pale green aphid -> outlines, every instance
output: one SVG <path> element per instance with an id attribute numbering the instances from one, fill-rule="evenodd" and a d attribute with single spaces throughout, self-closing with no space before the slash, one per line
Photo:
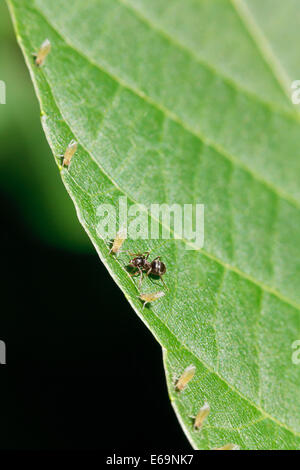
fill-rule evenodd
<path id="1" fill-rule="evenodd" d="M 200 409 L 198 413 L 195 418 L 194 425 L 194 429 L 196 430 L 200 430 L 202 427 L 205 420 L 208 416 L 210 412 L 210 407 L 208 403 L 206 401 L 203 406 Z"/>
<path id="2" fill-rule="evenodd" d="M 35 63 L 38 67 L 41 67 L 44 63 L 51 49 L 51 44 L 49 40 L 47 38 L 41 45 L 37 54 L 33 54 L 36 56 Z"/>
<path id="3" fill-rule="evenodd" d="M 70 163 L 71 159 L 77 150 L 78 144 L 75 140 L 71 140 L 67 147 L 67 148 L 64 155 L 62 167 L 68 167 Z"/>
<path id="4" fill-rule="evenodd" d="M 196 368 L 194 365 L 189 365 L 184 371 L 181 376 L 178 380 L 176 384 L 176 388 L 178 391 L 182 391 L 190 381 L 191 381 L 195 374 Z"/>
<path id="5" fill-rule="evenodd" d="M 127 230 L 125 229 L 120 229 L 117 234 L 109 253 L 114 252 L 112 253 L 117 254 L 120 250 L 123 244 L 127 237 Z"/>
<path id="6" fill-rule="evenodd" d="M 222 447 L 213 449 L 214 450 L 239 450 L 239 446 L 236 446 L 238 445 L 232 443 L 228 443 L 223 446 Z"/>
<path id="7" fill-rule="evenodd" d="M 162 291 L 158 291 L 160 292 L 152 293 L 144 293 L 140 294 L 140 299 L 144 301 L 143 308 L 144 308 L 147 303 L 152 302 L 164 296 L 166 294 Z"/>

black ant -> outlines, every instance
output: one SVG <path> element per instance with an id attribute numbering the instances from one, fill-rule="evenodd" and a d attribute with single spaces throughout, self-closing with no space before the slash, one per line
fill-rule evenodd
<path id="1" fill-rule="evenodd" d="M 149 258 L 150 251 L 142 253 L 130 253 L 129 252 L 130 256 L 135 256 L 129 261 L 129 266 L 137 269 L 137 271 L 129 276 L 133 276 L 139 273 L 140 275 L 139 287 L 141 287 L 141 283 L 143 278 L 143 272 L 146 272 L 147 277 L 150 273 L 155 276 L 159 276 L 163 283 L 166 288 L 167 287 L 162 277 L 166 272 L 166 267 L 164 263 L 160 260 L 160 256 L 156 257 L 152 262 L 148 261 L 148 256 Z"/>

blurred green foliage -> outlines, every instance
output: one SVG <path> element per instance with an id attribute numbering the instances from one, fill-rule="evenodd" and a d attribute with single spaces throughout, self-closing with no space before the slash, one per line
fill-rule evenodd
<path id="1" fill-rule="evenodd" d="M 0 139 L 1 143 L 0 160 L 0 192 L 6 194 L 18 211 L 16 217 L 20 218 L 34 237 L 40 238 L 44 242 L 64 249 L 94 252 L 88 238 L 78 221 L 73 204 L 65 190 L 61 181 L 52 155 L 41 126 L 38 104 L 25 62 L 17 45 L 7 7 L 5 3 L 1 1 L 0 6 L 0 79 L 6 83 L 6 104 L 0 104 Z"/>

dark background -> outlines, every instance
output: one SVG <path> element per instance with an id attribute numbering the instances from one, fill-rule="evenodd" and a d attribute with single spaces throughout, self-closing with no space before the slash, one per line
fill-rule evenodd
<path id="1" fill-rule="evenodd" d="M 0 169 L 1 227 L 0 236 L 1 258 L 1 296 L 0 339 L 7 343 L 7 365 L 0 365 L 0 449 L 111 449 L 116 451 L 129 448 L 146 451 L 158 449 L 191 450 L 190 446 L 179 425 L 169 402 L 163 369 L 161 348 L 133 311 L 101 263 L 76 217 L 74 208 L 63 187 L 40 125 L 38 104 L 22 57 L 15 40 L 6 6 L 2 1 L 0 7 L 0 79 L 6 82 L 7 91 L 6 104 L 0 106 Z"/>

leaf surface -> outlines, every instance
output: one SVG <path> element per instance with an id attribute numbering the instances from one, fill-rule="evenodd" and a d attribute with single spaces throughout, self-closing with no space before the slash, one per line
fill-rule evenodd
<path id="1" fill-rule="evenodd" d="M 299 367 L 292 362 L 292 343 L 300 337 L 300 261 L 299 113 L 289 98 L 289 82 L 296 70 L 294 57 L 277 23 L 269 21 L 268 6 L 274 18 L 282 18 L 282 1 L 249 2 L 221 0 L 74 0 L 67 5 L 61 0 L 9 0 L 18 40 L 23 50 L 41 106 L 43 127 L 57 161 L 72 138 L 80 143 L 69 168 L 60 173 L 74 203 L 80 220 L 105 265 L 137 313 L 162 345 L 170 398 L 185 433 L 195 449 L 211 449 L 231 442 L 243 449 L 300 449 L 300 386 Z M 123 248 L 137 252 L 150 248 L 155 256 L 161 255 L 167 266 L 166 282 L 169 289 L 164 297 L 144 310 L 138 297 L 138 281 L 131 278 L 126 267 L 128 256 L 123 253 L 117 258 L 109 254 L 109 245 L 97 235 L 97 207 L 106 202 L 117 208 L 119 196 L 126 196 L 129 206 L 135 203 L 145 205 L 150 224 L 150 204 L 155 203 L 181 204 L 200 203 L 205 204 L 205 244 L 202 250 L 192 250 L 185 238 L 166 240 L 127 240 Z M 30 53 L 37 51 L 44 39 L 49 38 L 52 48 L 44 66 L 37 69 Z M 190 363 L 196 366 L 196 375 L 181 393 L 175 391 L 175 381 Z M 209 403 L 211 411 L 201 431 L 193 430 L 193 418 L 205 401 Z M 296 17 L 295 2 L 288 0 L 283 7 Z M 299 35 L 293 18 L 289 39 Z M 153 291 L 153 281 L 146 279 L 143 288 Z"/>

